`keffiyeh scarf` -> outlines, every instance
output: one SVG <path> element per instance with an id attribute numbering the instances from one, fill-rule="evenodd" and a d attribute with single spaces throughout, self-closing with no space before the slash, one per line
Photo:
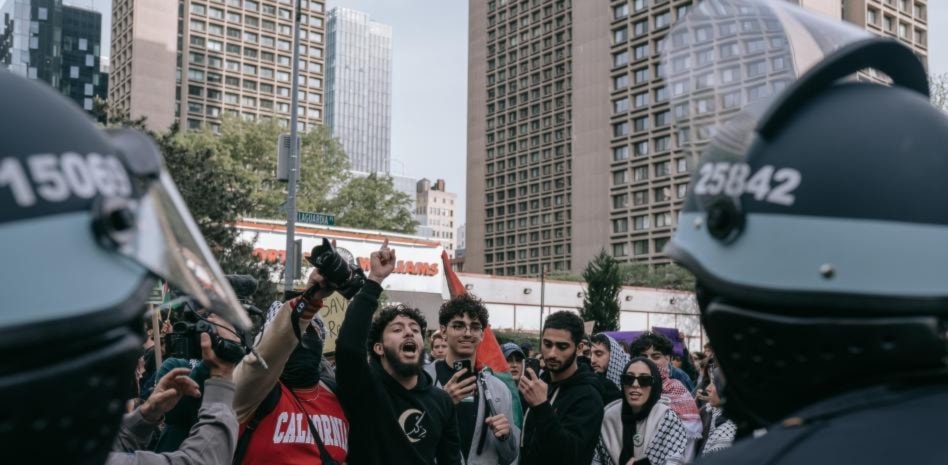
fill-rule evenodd
<path id="1" fill-rule="evenodd" d="M 621 389 L 622 386 L 620 378 L 626 367 L 630 359 L 630 357 L 619 343 L 614 338 L 607 336 L 610 346 L 610 356 L 606 373 L 606 378 L 612 382 Z"/>

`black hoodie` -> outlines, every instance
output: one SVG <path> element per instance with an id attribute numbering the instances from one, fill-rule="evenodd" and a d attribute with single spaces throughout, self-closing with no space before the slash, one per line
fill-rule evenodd
<path id="1" fill-rule="evenodd" d="M 595 373 L 586 365 L 580 364 L 576 373 L 568 379 L 556 384 L 549 384 L 548 398 L 552 400 L 527 410 L 522 436 L 522 444 L 519 465 L 570 465 L 590 463 L 599 437 L 604 411 L 604 406 L 598 387 L 599 382 Z M 548 373 L 543 373 L 544 380 L 549 383 Z"/>
<path id="2" fill-rule="evenodd" d="M 430 376 L 422 372 L 415 387 L 408 391 L 386 372 L 374 357 L 367 363 L 366 341 L 373 315 L 378 306 L 378 298 L 382 290 L 379 284 L 367 280 L 349 306 L 337 340 L 336 353 L 336 379 L 338 386 L 337 394 L 344 408 L 350 423 L 347 464 L 352 465 L 413 464 L 450 465 L 461 463 L 455 406 L 449 395 L 433 386 Z"/>

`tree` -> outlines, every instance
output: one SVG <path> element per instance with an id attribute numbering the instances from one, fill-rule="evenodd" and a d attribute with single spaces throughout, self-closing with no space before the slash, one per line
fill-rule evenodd
<path id="1" fill-rule="evenodd" d="M 675 264 L 659 265 L 652 267 L 647 264 L 641 263 L 635 263 L 621 266 L 624 285 L 656 288 L 682 290 L 693 291 L 695 283 L 693 275 L 685 269 Z"/>
<path id="2" fill-rule="evenodd" d="M 221 152 L 219 144 L 205 133 L 197 132 L 171 132 L 158 135 L 157 140 L 165 159 L 166 166 L 205 239 L 225 273 L 250 275 L 258 280 L 258 289 L 252 300 L 259 308 L 266 309 L 272 301 L 276 291 L 275 284 L 271 282 L 270 277 L 278 265 L 274 262 L 263 262 L 253 255 L 253 243 L 242 240 L 235 224 L 237 220 L 255 207 L 253 195 L 254 180 L 250 173 L 237 166 Z"/>
<path id="3" fill-rule="evenodd" d="M 945 111 L 948 111 L 948 73 L 944 73 L 940 74 L 932 75 L 929 78 L 931 101 L 933 105 Z"/>
<path id="4" fill-rule="evenodd" d="M 287 215 L 283 209 L 286 198 L 286 183 L 276 179 L 278 137 L 285 131 L 273 121 L 252 122 L 226 116 L 221 122 L 220 135 L 216 136 L 206 130 L 203 137 L 212 137 L 217 140 L 220 150 L 240 168 L 249 172 L 255 186 L 249 194 L 253 197 L 254 205 L 248 215 L 264 218 L 283 218 Z M 327 212 L 332 213 L 332 194 L 340 190 L 348 179 L 348 159 L 340 144 L 331 135 L 327 129 L 316 125 L 311 131 L 301 135 L 300 176 L 297 191 L 297 207 L 298 211 Z"/>
<path id="5" fill-rule="evenodd" d="M 414 233 L 417 225 L 409 209 L 411 198 L 406 194 L 395 190 L 392 178 L 388 176 L 380 177 L 373 173 L 365 177 L 356 177 L 351 179 L 331 202 L 332 208 L 336 215 L 336 224 L 342 226 L 407 233 Z"/>
<path id="6" fill-rule="evenodd" d="M 594 332 L 611 331 L 618 329 L 620 312 L 618 296 L 622 286 L 622 277 L 618 262 L 603 249 L 600 253 L 590 261 L 583 272 L 583 276 L 587 283 L 587 289 L 585 293 L 581 315 L 585 321 L 595 321 Z"/>

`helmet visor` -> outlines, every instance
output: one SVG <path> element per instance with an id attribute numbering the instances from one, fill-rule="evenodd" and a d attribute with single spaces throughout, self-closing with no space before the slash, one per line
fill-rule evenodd
<path id="1" fill-rule="evenodd" d="M 135 239 L 119 247 L 120 252 L 196 300 L 200 305 L 224 318 L 241 329 L 249 328 L 250 320 L 209 248 L 169 174 L 163 168 L 158 178 L 147 187 L 147 191 L 141 199 L 137 214 Z"/>
<path id="2" fill-rule="evenodd" d="M 741 154 L 749 146 L 754 129 L 776 95 L 828 55 L 846 45 L 873 37 L 870 33 L 831 16 L 832 10 L 824 13 L 801 8 L 784 1 L 762 0 L 707 0 L 697 4 L 686 16 L 675 23 L 667 36 L 662 53 L 661 75 L 665 78 L 678 148 L 688 156 L 693 167 L 711 140 L 728 144 L 728 152 Z"/>

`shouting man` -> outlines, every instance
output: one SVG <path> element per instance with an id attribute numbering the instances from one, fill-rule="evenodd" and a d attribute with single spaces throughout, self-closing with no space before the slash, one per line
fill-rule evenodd
<path id="1" fill-rule="evenodd" d="M 418 310 L 400 305 L 382 309 L 373 321 L 372 315 L 378 307 L 378 299 L 382 291 L 381 282 L 392 273 L 396 262 L 395 251 L 389 248 L 387 238 L 380 250 L 371 254 L 369 277 L 350 303 L 338 336 L 336 350 L 336 378 L 342 403 L 349 417 L 350 425 L 348 465 L 410 464 L 445 465 L 460 464 L 456 407 L 449 395 L 435 387 L 432 378 L 421 369 L 426 321 Z"/>

